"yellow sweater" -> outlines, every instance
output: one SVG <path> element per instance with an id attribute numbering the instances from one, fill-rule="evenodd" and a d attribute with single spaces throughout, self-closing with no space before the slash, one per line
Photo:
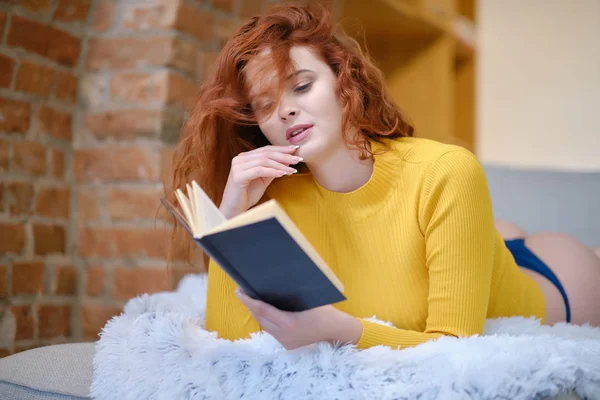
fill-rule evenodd
<path id="1" fill-rule="evenodd" d="M 506 316 L 545 317 L 545 304 L 542 292 L 531 278 L 522 273 L 495 228 L 491 201 L 483 168 L 472 153 L 459 147 L 421 138 L 404 138 L 390 141 L 391 151 L 375 156 L 374 170 L 369 182 L 351 193 L 331 192 L 317 184 L 310 174 L 297 174 L 277 181 L 268 188 L 268 196 L 277 199 L 308 239 L 344 284 L 347 300 L 333 306 L 361 320 L 363 330 L 356 347 L 363 348 L 378 345 L 401 347 L 414 346 L 442 335 L 465 336 L 482 333 L 485 319 Z M 261 329 L 250 313 L 234 294 L 235 284 L 212 260 L 209 267 L 206 323 L 208 330 L 216 331 L 220 337 L 230 339 L 244 338 Z M 373 316 L 392 323 L 395 328 L 364 320 Z M 382 147 L 373 141 L 372 146 L 376 150 Z"/>

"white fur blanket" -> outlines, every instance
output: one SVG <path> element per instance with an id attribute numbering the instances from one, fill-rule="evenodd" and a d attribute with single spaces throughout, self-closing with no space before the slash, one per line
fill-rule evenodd
<path id="1" fill-rule="evenodd" d="M 488 320 L 483 337 L 457 338 L 446 337 L 411 348 L 396 350 L 382 346 L 361 350 L 349 346 L 337 347 L 322 343 L 288 352 L 266 333 L 255 334 L 249 339 L 234 342 L 216 338 L 215 334 L 203 329 L 204 319 L 206 280 L 204 275 L 189 275 L 183 279 L 176 291 L 139 296 L 126 304 L 124 312 L 107 323 L 96 346 L 91 396 L 96 399 L 332 399 L 537 399 L 550 398 L 566 391 L 572 391 L 585 399 L 600 399 L 600 329 L 562 324 L 551 327 L 540 326 L 537 321 L 520 318 Z"/>

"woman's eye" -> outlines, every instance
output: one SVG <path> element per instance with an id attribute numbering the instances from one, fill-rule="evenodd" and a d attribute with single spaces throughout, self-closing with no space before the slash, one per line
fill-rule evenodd
<path id="1" fill-rule="evenodd" d="M 312 82 L 310 82 L 299 86 L 294 89 L 294 91 L 300 93 L 305 92 L 310 89 L 311 85 L 312 87 Z"/>
<path id="2" fill-rule="evenodd" d="M 272 102 L 269 102 L 263 101 L 261 102 L 255 103 L 254 108 L 257 110 L 263 111 L 271 107 L 272 106 Z"/>

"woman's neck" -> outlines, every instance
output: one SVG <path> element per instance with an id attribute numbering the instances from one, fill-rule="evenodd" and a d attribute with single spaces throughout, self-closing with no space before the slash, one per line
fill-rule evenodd
<path id="1" fill-rule="evenodd" d="M 333 154 L 328 154 L 327 158 L 318 161 L 307 165 L 316 182 L 325 189 L 335 192 L 345 193 L 357 190 L 368 182 L 373 172 L 373 158 L 370 157 L 365 160 L 359 160 L 359 150 L 351 150 L 344 146 L 340 146 Z"/>

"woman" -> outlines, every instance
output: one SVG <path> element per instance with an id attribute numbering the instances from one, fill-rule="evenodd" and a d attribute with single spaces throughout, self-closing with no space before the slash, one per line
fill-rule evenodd
<path id="1" fill-rule="evenodd" d="M 496 229 L 484 171 L 474 156 L 465 149 L 413 136 L 413 130 L 387 93 L 381 73 L 353 41 L 333 31 L 327 13 L 283 5 L 243 25 L 221 52 L 215 72 L 203 87 L 175 154 L 173 186 L 180 189 L 192 179 L 197 180 L 227 217 L 233 217 L 267 198 L 276 198 L 344 284 L 347 301 L 298 313 L 286 313 L 237 291 L 235 283 L 211 260 L 209 267 L 206 327 L 223 338 L 238 339 L 260 330 L 268 331 L 288 349 L 323 341 L 353 343 L 359 348 L 381 345 L 408 347 L 445 335 L 464 336 L 482 333 L 485 318 L 509 316 L 535 317 L 550 323 L 568 320 L 577 323 L 600 324 L 598 310 L 589 306 L 600 303 L 596 288 L 600 283 L 600 259 L 589 249 L 564 236 L 539 235 L 505 243 L 501 234 L 510 240 L 523 235 L 517 228 L 504 222 Z M 365 319 L 373 316 L 391 322 L 395 327 L 385 326 Z"/>

